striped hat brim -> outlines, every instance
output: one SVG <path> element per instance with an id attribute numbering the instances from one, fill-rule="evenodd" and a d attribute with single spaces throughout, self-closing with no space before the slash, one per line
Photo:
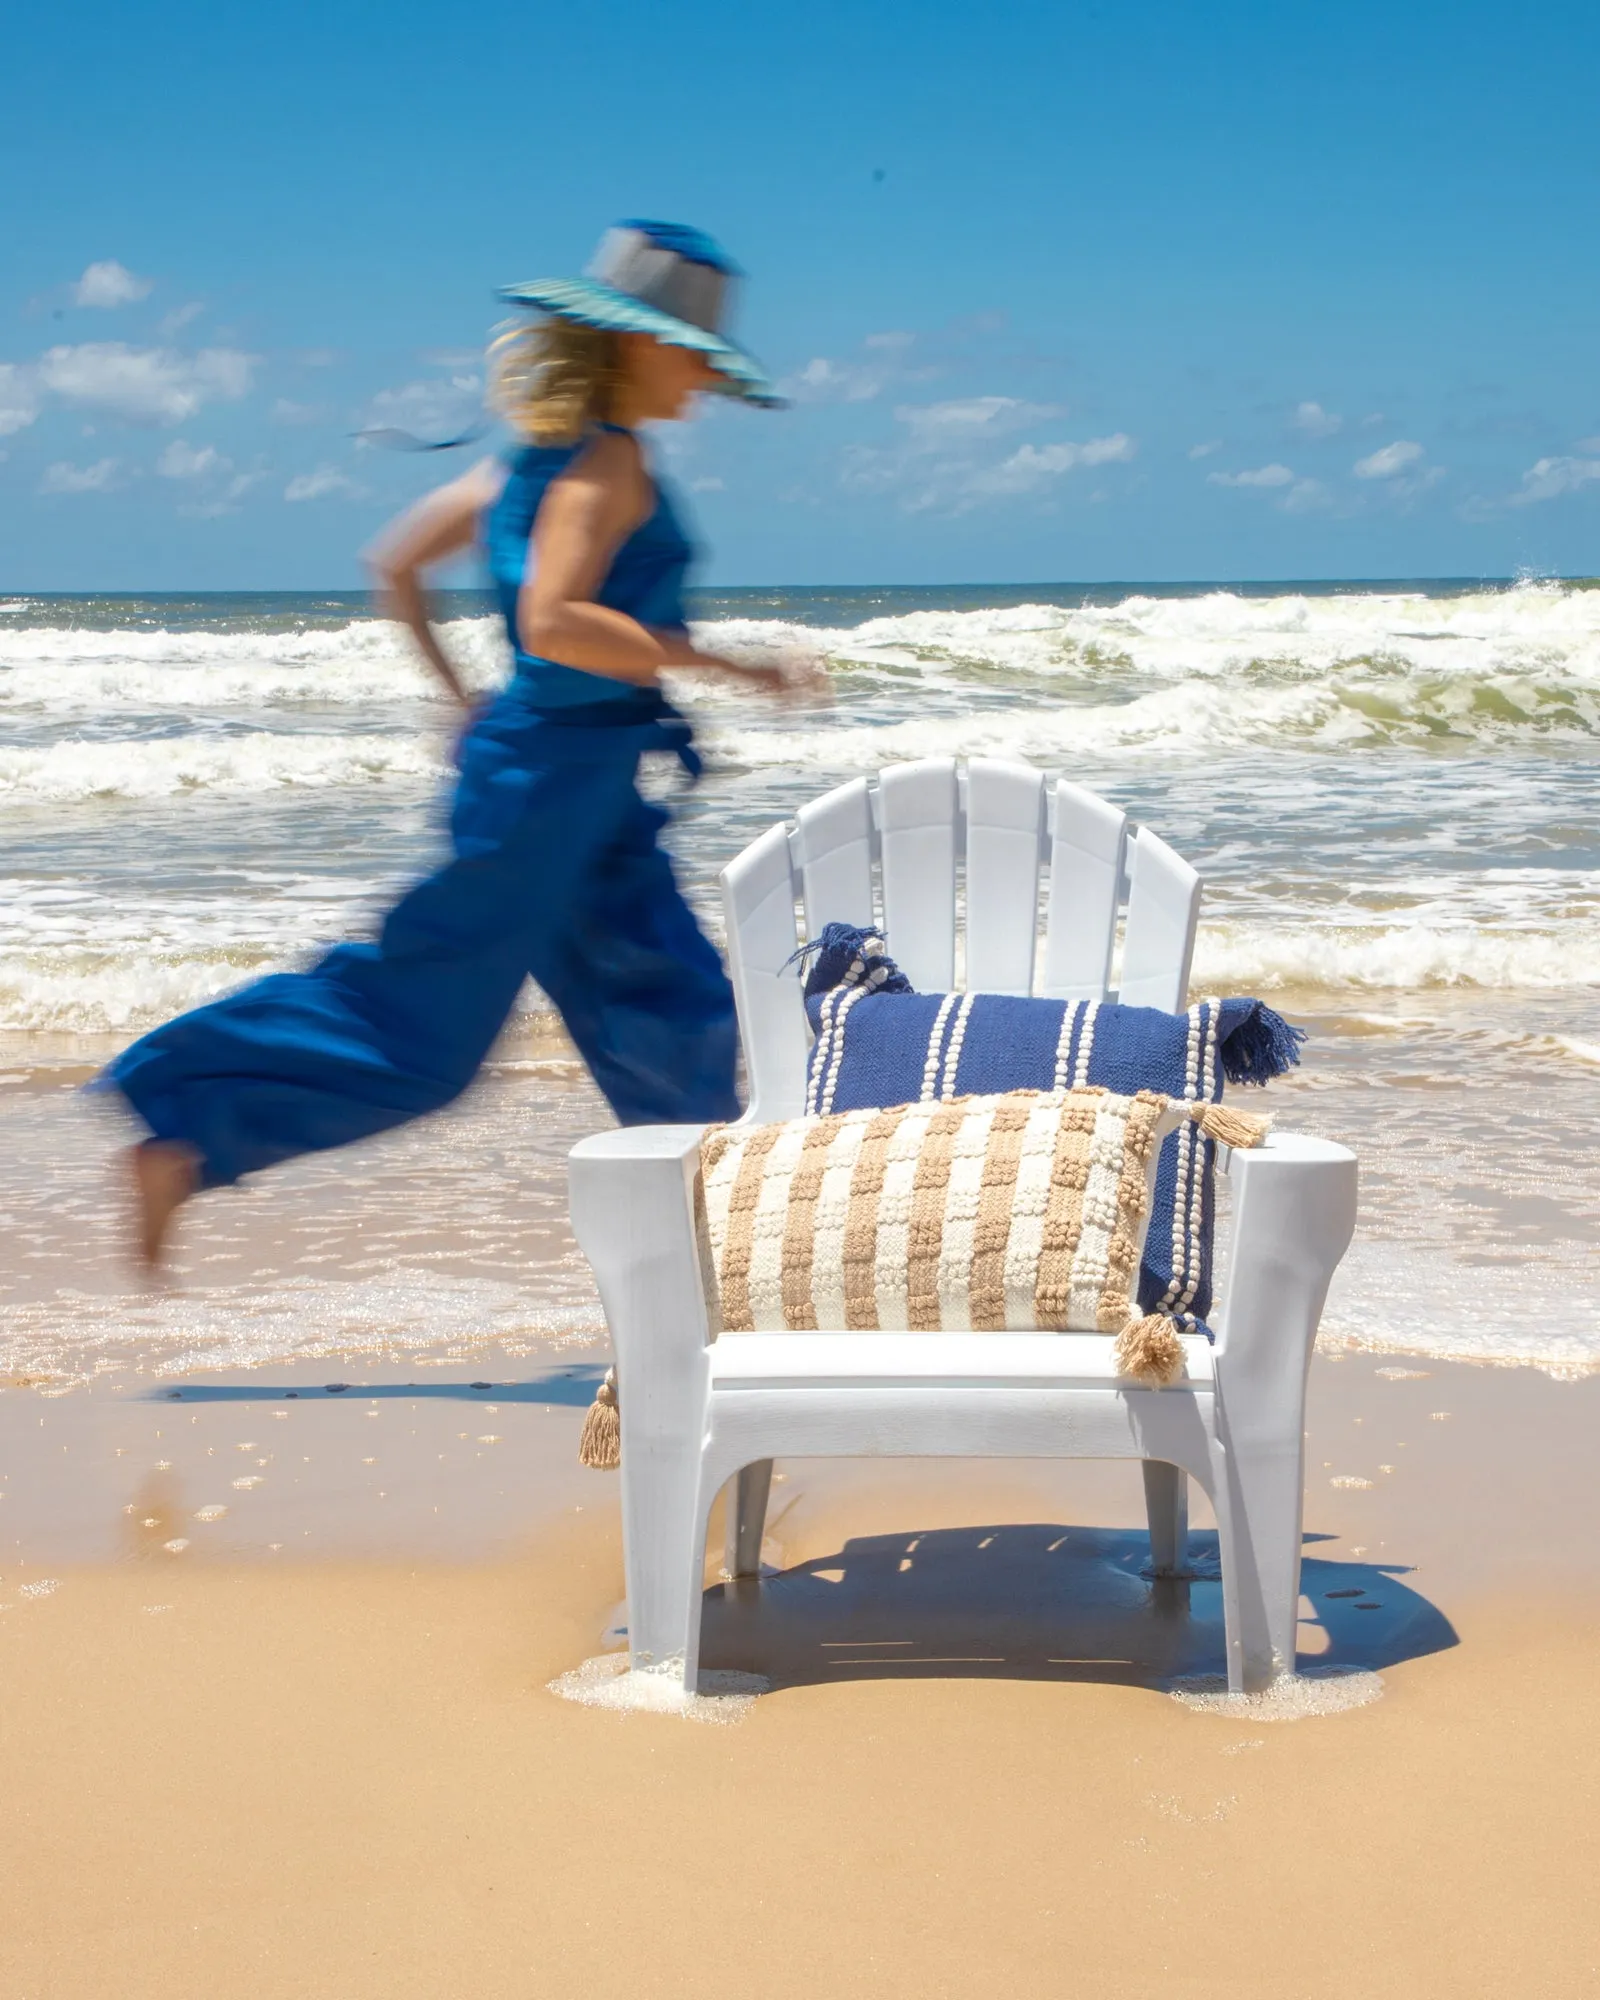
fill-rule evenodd
<path id="1" fill-rule="evenodd" d="M 591 279 L 536 280 L 501 288 L 497 295 L 509 303 L 609 331 L 646 333 L 664 343 L 702 352 L 721 378 L 720 391 L 764 408 L 786 407 L 769 377 L 751 356 L 721 335 L 704 329 L 619 290 Z"/>

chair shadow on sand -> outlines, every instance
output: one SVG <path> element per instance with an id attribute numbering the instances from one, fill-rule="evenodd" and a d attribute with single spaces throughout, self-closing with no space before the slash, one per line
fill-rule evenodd
<path id="1" fill-rule="evenodd" d="M 1184 1576 L 1149 1575 L 1149 1541 L 1144 1531 L 1006 1523 L 849 1538 L 838 1552 L 706 1591 L 701 1665 L 758 1673 L 776 1688 L 880 1678 L 991 1678 L 1159 1685 L 1174 1677 L 1220 1673 L 1224 1663 L 1217 1541 L 1214 1531 L 1192 1530 Z M 1300 1666 L 1377 1669 L 1454 1647 L 1458 1636 L 1442 1612 L 1403 1581 L 1408 1567 L 1307 1555 L 1303 1561 Z M 448 1400 L 585 1408 L 605 1370 L 577 1361 L 521 1381 L 331 1382 L 325 1385 L 189 1381 L 146 1391 L 147 1400 L 192 1403 Z M 1329 1537 L 1307 1534 L 1307 1549 Z"/>
<path id="2" fill-rule="evenodd" d="M 702 1664 L 760 1674 L 777 1688 L 861 1679 L 973 1678 L 1105 1682 L 1143 1687 L 1223 1670 L 1223 1629 L 1216 1535 L 1192 1533 L 1186 1575 L 1165 1578 L 1148 1575 L 1149 1543 L 1144 1533 L 1031 1522 L 850 1538 L 839 1551 L 754 1580 L 726 1582 L 706 1592 Z M 1307 1553 L 1302 1575 L 1301 1668 L 1376 1669 L 1453 1647 L 1458 1635 L 1439 1609 L 1404 1582 L 1404 1565 L 1318 1558 Z"/>

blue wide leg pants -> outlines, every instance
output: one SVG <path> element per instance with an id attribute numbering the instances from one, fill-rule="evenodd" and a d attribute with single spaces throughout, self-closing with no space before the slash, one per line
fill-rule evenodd
<path id="1" fill-rule="evenodd" d="M 157 1138 L 188 1141 L 201 1155 L 203 1185 L 220 1185 L 298 1154 L 353 1142 L 447 1104 L 473 1080 L 529 975 L 545 990 L 621 1123 L 718 1121 L 735 1117 L 736 1013 L 720 959 L 686 907 L 657 838 L 669 815 L 640 798 L 634 779 L 644 751 L 674 748 L 690 762 L 688 726 L 663 704 L 628 704 L 615 722 L 591 708 L 574 721 L 532 709 L 515 680 L 466 734 L 450 818 L 453 857 L 394 906 L 374 943 L 340 944 L 308 971 L 270 976 L 155 1029 L 111 1063 L 100 1082 L 121 1091 Z"/>

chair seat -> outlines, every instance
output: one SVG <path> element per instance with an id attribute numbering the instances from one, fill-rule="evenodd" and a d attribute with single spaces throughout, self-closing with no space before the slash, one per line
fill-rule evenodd
<path id="1" fill-rule="evenodd" d="M 1163 1394 L 1119 1377 L 1113 1363 L 1113 1338 L 1101 1334 L 806 1332 L 790 1333 L 722 1334 L 709 1349 L 713 1392 L 832 1387 L 1016 1388 L 1030 1385 L 1053 1389 L 1076 1386 L 1144 1395 Z M 1214 1349 L 1203 1336 L 1183 1336 L 1188 1379 L 1175 1387 L 1209 1392 L 1214 1384 Z"/>

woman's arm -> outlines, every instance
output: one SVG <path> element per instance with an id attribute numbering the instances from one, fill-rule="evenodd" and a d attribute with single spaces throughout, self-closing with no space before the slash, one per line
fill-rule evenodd
<path id="1" fill-rule="evenodd" d="M 773 692 L 782 689 L 792 677 L 772 668 L 729 660 L 696 650 L 685 633 L 657 630 L 593 601 L 619 545 L 648 516 L 655 498 L 636 440 L 620 433 L 604 433 L 548 488 L 532 531 L 527 576 L 518 601 L 518 627 L 524 650 L 539 657 L 636 685 L 654 685 L 662 667 L 718 671 Z"/>
<path id="2" fill-rule="evenodd" d="M 468 707 L 471 698 L 432 629 L 422 573 L 472 545 L 481 514 L 498 496 L 505 477 L 504 467 L 493 459 L 485 459 L 460 478 L 424 497 L 382 532 L 366 554 L 384 608 L 408 628 L 429 665 L 457 702 Z"/>

